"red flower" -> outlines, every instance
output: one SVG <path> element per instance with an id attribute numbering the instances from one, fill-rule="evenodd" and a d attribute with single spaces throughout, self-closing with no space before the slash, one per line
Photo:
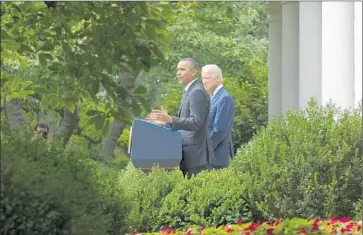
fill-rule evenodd
<path id="1" fill-rule="evenodd" d="M 193 231 L 193 229 L 189 228 L 186 233 L 186 235 L 191 235 Z"/>
<path id="2" fill-rule="evenodd" d="M 228 233 L 232 233 L 234 230 L 231 228 L 227 228 L 226 232 Z"/>
<path id="3" fill-rule="evenodd" d="M 172 234 L 176 232 L 174 231 L 170 228 L 168 227 L 166 227 L 162 229 L 161 232 L 162 233 L 168 234 Z"/>
<path id="4" fill-rule="evenodd" d="M 202 226 L 200 226 L 199 231 L 201 234 L 203 233 L 204 229 L 204 227 Z"/>
<path id="5" fill-rule="evenodd" d="M 339 221 L 338 220 L 336 217 L 335 217 L 331 217 L 329 222 L 326 224 L 329 226 L 334 224 Z"/>
<path id="6" fill-rule="evenodd" d="M 315 231 L 319 231 L 319 227 L 317 223 L 314 223 L 312 227 L 312 230 Z"/>
<path id="7" fill-rule="evenodd" d="M 356 226 L 358 227 L 357 230 L 357 231 L 361 231 L 359 230 L 363 227 L 360 225 Z"/>
<path id="8" fill-rule="evenodd" d="M 256 223 L 252 223 L 249 227 L 250 230 L 253 231 L 257 229 L 260 225 L 261 224 Z"/>
<path id="9" fill-rule="evenodd" d="M 266 232 L 267 235 L 273 235 L 273 233 L 274 229 L 270 228 L 272 229 L 268 229 Z"/>
<path id="10" fill-rule="evenodd" d="M 337 234 L 337 231 L 335 227 L 332 231 L 333 234 Z"/>
<path id="11" fill-rule="evenodd" d="M 238 219 L 236 223 L 238 224 L 236 225 L 242 225 L 244 222 L 242 220 Z"/>
<path id="12" fill-rule="evenodd" d="M 353 222 L 352 222 L 350 223 L 346 226 L 346 228 L 349 232 L 354 226 Z"/>
<path id="13" fill-rule="evenodd" d="M 307 232 L 305 228 L 300 228 L 300 230 L 299 230 L 301 234 L 307 234 Z"/>
<path id="14" fill-rule="evenodd" d="M 346 223 L 350 221 L 350 217 L 342 217 L 344 218 L 340 218 L 339 221 L 343 223 Z"/>

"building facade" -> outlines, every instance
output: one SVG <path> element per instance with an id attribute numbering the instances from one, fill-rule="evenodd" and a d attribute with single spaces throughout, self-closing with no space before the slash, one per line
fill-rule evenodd
<path id="1" fill-rule="evenodd" d="M 304 108 L 310 98 L 314 97 L 322 105 L 332 102 L 342 108 L 357 108 L 362 99 L 362 2 L 269 2 L 268 6 L 269 20 L 269 44 L 268 59 L 269 63 L 268 82 L 268 111 L 269 119 L 282 116 L 290 109 L 299 110 Z"/>

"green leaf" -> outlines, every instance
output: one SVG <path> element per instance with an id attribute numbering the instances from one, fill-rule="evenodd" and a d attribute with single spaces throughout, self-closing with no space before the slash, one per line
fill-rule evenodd
<path id="1" fill-rule="evenodd" d="M 145 94 L 147 91 L 146 87 L 145 87 L 141 85 L 139 85 L 134 91 L 133 93 L 136 94 L 140 95 L 141 94 Z"/>
<path id="2" fill-rule="evenodd" d="M 50 102 L 49 106 L 53 109 L 57 107 L 58 107 L 59 103 L 59 101 L 58 97 L 53 97 Z"/>
<path id="3" fill-rule="evenodd" d="M 96 94 L 98 93 L 100 88 L 100 84 L 98 80 L 93 80 L 91 86 L 91 92 L 92 94 Z"/>
<path id="4" fill-rule="evenodd" d="M 97 110 L 88 110 L 86 113 L 87 116 L 93 116 L 102 114 L 104 112 Z"/>
<path id="5" fill-rule="evenodd" d="M 13 38 L 6 32 L 8 31 L 2 30 L 1 31 L 1 39 L 4 40 L 10 40 Z"/>
<path id="6" fill-rule="evenodd" d="M 163 53 L 158 46 L 154 44 L 154 46 L 153 44 L 150 48 L 151 50 L 157 58 L 164 60 L 165 58 L 164 54 Z"/>
<path id="7" fill-rule="evenodd" d="M 117 85 L 115 81 L 106 74 L 102 74 L 102 82 L 105 84 L 103 85 L 107 85 L 111 87 L 117 87 Z"/>
<path id="8" fill-rule="evenodd" d="M 67 53 L 71 52 L 71 48 L 66 42 L 62 41 L 61 44 L 62 42 L 62 47 L 65 52 Z"/>
<path id="9" fill-rule="evenodd" d="M 89 95 L 87 91 L 85 90 L 79 90 L 78 93 L 81 97 L 87 100 L 89 97 Z"/>
<path id="10" fill-rule="evenodd" d="M 46 109 L 48 109 L 48 105 L 49 106 L 52 99 L 53 98 L 52 95 L 45 95 L 42 99 L 40 104 L 41 108 Z"/>
<path id="11" fill-rule="evenodd" d="M 135 116 L 140 116 L 141 112 L 141 109 L 139 104 L 138 104 L 136 100 L 133 100 L 132 103 L 132 109 Z"/>
<path id="12" fill-rule="evenodd" d="M 43 54 L 41 54 L 38 56 L 39 60 L 39 64 L 45 66 L 47 63 L 46 59 L 43 55 L 42 57 Z"/>
<path id="13" fill-rule="evenodd" d="M 105 116 L 102 114 L 100 115 L 94 116 L 89 119 L 88 124 L 89 125 L 95 125 L 96 130 L 100 130 L 104 124 L 105 120 Z"/>
<path id="14" fill-rule="evenodd" d="M 60 65 L 61 67 L 60 63 L 56 62 L 57 63 L 52 63 L 49 67 L 48 65 L 48 69 L 52 71 L 57 72 L 61 70 Z"/>
<path id="15" fill-rule="evenodd" d="M 54 48 L 54 44 L 53 44 L 48 41 L 42 46 L 41 46 L 39 50 L 46 51 L 52 51 Z"/>
<path id="16" fill-rule="evenodd" d="M 72 113 L 74 113 L 75 109 L 75 105 L 73 100 L 71 99 L 66 99 L 65 101 L 64 99 L 65 106 L 68 110 L 69 111 Z"/>
<path id="17" fill-rule="evenodd" d="M 39 87 L 35 87 L 34 90 L 35 93 L 42 94 L 42 95 L 49 94 L 52 92 L 43 87 L 37 86 Z"/>
<path id="18" fill-rule="evenodd" d="M 23 43 L 20 45 L 20 49 L 21 53 L 28 52 L 32 53 L 35 51 L 32 49 L 27 45 Z"/>
<path id="19" fill-rule="evenodd" d="M 33 82 L 31 81 L 23 81 L 22 83 L 21 81 L 22 88 L 26 90 L 32 89 L 34 91 L 32 88 Z"/>
<path id="20" fill-rule="evenodd" d="M 143 97 L 138 95 L 138 96 L 135 97 L 138 99 L 138 100 L 146 110 L 148 112 L 152 111 L 151 110 L 151 108 L 149 102 Z"/>
<path id="21" fill-rule="evenodd" d="M 51 60 L 49 61 L 53 60 L 53 58 L 50 54 L 46 54 L 42 53 L 43 54 L 39 54 L 39 61 L 41 65 L 45 65 L 47 64 L 47 60 Z"/>
<path id="22" fill-rule="evenodd" d="M 111 115 L 116 119 L 123 120 L 121 121 L 131 120 L 133 118 L 128 110 L 125 109 L 121 107 L 118 107 L 117 110 L 114 110 L 110 111 Z"/>

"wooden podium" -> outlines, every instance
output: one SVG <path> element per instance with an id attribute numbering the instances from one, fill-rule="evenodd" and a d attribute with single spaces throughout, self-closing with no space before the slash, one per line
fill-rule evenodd
<path id="1" fill-rule="evenodd" d="M 182 140 L 180 132 L 163 126 L 157 125 L 142 119 L 134 119 L 132 127 L 130 130 L 129 147 L 129 152 L 131 161 L 135 167 L 148 172 L 156 163 L 160 168 L 169 169 L 173 169 L 179 166 L 182 156 Z"/>

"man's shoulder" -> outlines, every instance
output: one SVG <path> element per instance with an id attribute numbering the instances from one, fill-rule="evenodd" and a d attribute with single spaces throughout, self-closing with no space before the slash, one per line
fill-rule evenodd
<path id="1" fill-rule="evenodd" d="M 231 101 L 235 100 L 233 98 L 224 87 L 219 91 L 218 98 L 217 100 L 216 98 L 216 102 L 223 101 L 221 100 L 225 101 L 228 100 L 226 101 Z"/>
<path id="2" fill-rule="evenodd" d="M 191 93 L 195 93 L 198 92 L 196 93 L 203 92 L 207 97 L 208 95 L 208 94 L 204 87 L 203 86 L 199 81 L 197 81 L 193 84 L 195 85 L 189 89 L 191 89 L 190 91 Z"/>

